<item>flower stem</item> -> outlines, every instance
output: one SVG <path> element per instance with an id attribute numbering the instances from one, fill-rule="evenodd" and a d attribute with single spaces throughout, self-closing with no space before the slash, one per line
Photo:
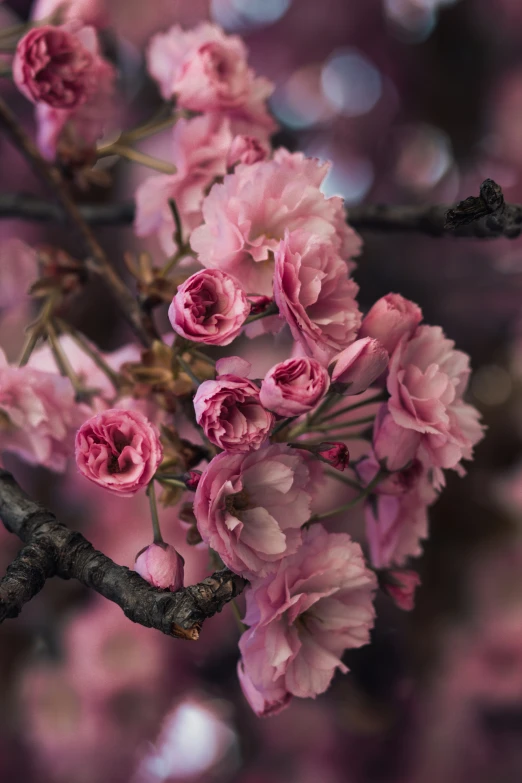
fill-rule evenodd
<path id="1" fill-rule="evenodd" d="M 342 483 L 354 489 L 361 490 L 361 485 L 357 482 L 353 480 L 348 478 L 338 471 L 333 471 L 327 470 L 326 473 L 329 477 L 333 478 Z"/>
<path id="2" fill-rule="evenodd" d="M 153 540 L 155 544 L 160 544 L 164 543 L 161 532 L 159 521 L 154 482 L 153 478 L 148 485 L 146 492 L 149 499 L 149 502 L 151 517 L 153 532 Z"/>
<path id="3" fill-rule="evenodd" d="M 71 337 L 81 349 L 108 378 L 117 391 L 120 386 L 122 379 L 118 373 L 110 367 L 103 357 L 101 353 L 96 350 L 89 342 L 84 335 L 61 319 L 56 319 L 56 323 L 61 331 L 68 333 Z"/>
<path id="4" fill-rule="evenodd" d="M 177 357 L 177 361 L 182 370 L 186 373 L 197 387 L 199 387 L 202 381 L 197 377 L 188 363 L 179 355 Z"/>
<path id="5" fill-rule="evenodd" d="M 247 325 L 263 318 L 278 314 L 279 311 L 277 306 L 275 303 L 271 303 L 264 311 L 248 317 L 245 322 L 245 325 Z"/>
<path id="6" fill-rule="evenodd" d="M 45 331 L 48 321 L 53 311 L 56 299 L 54 294 L 50 294 L 47 298 L 43 305 L 38 317 L 29 330 L 28 334 L 19 362 L 19 367 L 25 366 L 28 362 L 32 353 L 36 346 L 40 338 Z"/>
<path id="7" fill-rule="evenodd" d="M 373 404 L 384 400 L 383 399 L 382 393 L 380 393 L 374 397 L 368 399 L 362 400 L 332 413 L 327 416 L 322 417 L 321 423 L 325 423 L 326 421 L 330 420 L 339 416 L 370 404 Z"/>
<path id="8" fill-rule="evenodd" d="M 312 515 L 306 524 L 307 525 L 312 523 L 349 510 L 353 508 L 372 493 L 377 484 L 381 481 L 386 472 L 380 469 L 374 478 L 358 496 L 348 503 L 326 512 Z"/>
<path id="9" fill-rule="evenodd" d="M 238 628 L 241 634 L 245 632 L 248 627 L 243 622 L 241 618 L 241 613 L 235 599 L 232 599 L 230 603 Z"/>
<path id="10" fill-rule="evenodd" d="M 347 422 L 341 422 L 337 424 L 333 421 L 329 424 L 323 424 L 310 428 L 309 427 L 309 431 L 318 432 L 330 432 L 331 430 L 340 429 L 361 425 L 373 422 L 375 420 L 375 416 L 370 416 L 357 419 Z"/>
<path id="11" fill-rule="evenodd" d="M 121 157 L 165 174 L 173 175 L 177 171 L 176 167 L 172 164 L 129 147 L 120 142 L 114 142 L 108 147 L 102 150 L 98 150 L 98 157 L 108 157 L 114 155 Z"/>

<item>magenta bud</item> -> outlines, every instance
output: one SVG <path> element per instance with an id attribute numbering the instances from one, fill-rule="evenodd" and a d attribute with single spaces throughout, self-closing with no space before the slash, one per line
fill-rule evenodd
<path id="1" fill-rule="evenodd" d="M 325 462 L 337 470 L 342 471 L 348 466 L 350 456 L 347 446 L 341 442 L 324 442 L 315 447 L 317 456 L 321 461 Z"/>
<path id="2" fill-rule="evenodd" d="M 268 296 L 256 295 L 249 295 L 247 298 L 251 305 L 250 315 L 256 315 L 264 312 L 272 305 L 274 300 Z"/>
<path id="3" fill-rule="evenodd" d="M 184 558 L 170 545 L 163 542 L 151 544 L 139 552 L 136 558 L 134 569 L 141 577 L 156 588 L 167 589 L 173 592 L 182 588 L 184 579 Z"/>
<path id="4" fill-rule="evenodd" d="M 192 491 L 195 491 L 199 483 L 203 471 L 192 469 L 184 474 L 183 479 L 187 488 Z"/>
<path id="5" fill-rule="evenodd" d="M 381 576 L 381 583 L 385 591 L 390 595 L 397 607 L 405 611 L 410 611 L 414 608 L 416 588 L 422 583 L 418 574 L 411 570 L 392 570 Z"/>

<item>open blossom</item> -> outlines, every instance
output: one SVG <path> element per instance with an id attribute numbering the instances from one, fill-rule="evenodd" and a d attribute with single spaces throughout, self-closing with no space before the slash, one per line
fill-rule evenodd
<path id="1" fill-rule="evenodd" d="M 228 167 L 232 167 L 239 163 L 249 165 L 265 160 L 268 155 L 268 148 L 259 139 L 253 136 L 241 135 L 237 135 L 233 140 L 228 154 L 227 161 Z"/>
<path id="2" fill-rule="evenodd" d="M 225 176 L 227 168 L 227 157 L 232 141 L 229 121 L 212 115 L 203 116 L 178 120 L 173 130 L 172 143 L 172 162 L 176 167 L 176 174 L 151 175 L 138 188 L 135 195 L 136 203 L 135 232 L 140 237 L 156 234 L 165 253 L 170 254 L 176 249 L 174 239 L 175 225 L 169 199 L 174 199 L 180 216 L 185 241 L 193 230 L 202 223 L 201 208 L 206 191 L 215 178 Z"/>
<path id="3" fill-rule="evenodd" d="M 234 278 L 218 269 L 209 269 L 195 273 L 180 286 L 169 308 L 169 320 L 174 330 L 186 339 L 210 345 L 228 345 L 238 336 L 250 311 L 250 305 L 242 288 Z"/>
<path id="4" fill-rule="evenodd" d="M 258 715 L 275 714 L 287 705 L 291 696 L 314 697 L 327 689 L 337 668 L 344 672 L 348 670 L 341 660 L 344 649 L 359 647 L 367 643 L 374 620 L 373 594 L 376 587 L 375 575 L 366 567 L 360 546 L 345 533 L 330 534 L 320 525 L 315 525 L 304 533 L 302 546 L 295 554 L 280 561 L 276 571 L 248 589 L 245 622 L 251 626 L 242 636 L 239 644 L 242 656 L 239 668 L 240 681 L 247 699 Z"/>
<path id="5" fill-rule="evenodd" d="M 359 328 L 361 316 L 356 301 L 358 286 L 349 278 L 345 262 L 340 258 L 331 242 L 316 235 L 300 231 L 286 234 L 275 253 L 274 294 L 280 315 L 288 324 L 295 340 L 300 343 L 306 353 L 326 365 L 338 353 L 353 341 Z"/>
<path id="6" fill-rule="evenodd" d="M 204 223 L 192 232 L 191 245 L 203 266 L 223 268 L 239 279 L 248 293 L 271 296 L 274 270 L 273 256 L 286 232 L 300 231 L 316 237 L 316 241 L 328 240 L 334 251 L 342 253 L 344 262 L 348 260 L 345 249 L 352 244 L 354 254 L 360 246 L 349 242 L 346 236 L 355 234 L 346 223 L 342 200 L 337 197 L 326 198 L 319 188 L 329 169 L 328 164 L 320 164 L 317 159 L 307 158 L 297 153 L 281 155 L 276 153 L 273 160 L 237 167 L 233 173 L 226 176 L 222 184 L 215 184 L 203 204 Z"/>
<path id="7" fill-rule="evenodd" d="M 269 370 L 262 382 L 260 394 L 261 402 L 265 408 L 285 417 L 296 416 L 307 412 L 314 408 L 327 392 L 330 384 L 328 373 L 320 363 L 313 359 L 305 357 L 289 359 L 276 365 Z"/>
<path id="8" fill-rule="evenodd" d="M 109 23 L 108 0 L 68 0 L 68 3 L 63 0 L 36 0 L 31 9 L 31 18 L 37 20 L 42 20 L 47 18 L 59 11 L 64 22 L 74 21 L 78 20 L 87 25 L 92 25 L 98 28 L 106 27 Z"/>
<path id="9" fill-rule="evenodd" d="M 391 293 L 383 297 L 376 302 L 364 318 L 361 325 L 359 336 L 376 338 L 391 355 L 403 337 L 411 335 L 422 319 L 422 311 L 416 304 L 398 294 Z"/>
<path id="10" fill-rule="evenodd" d="M 228 374 L 219 376 L 216 380 L 207 380 L 200 385 L 194 398 L 194 407 L 198 424 L 202 427 L 207 437 L 211 442 L 227 451 L 237 453 L 259 448 L 267 438 L 274 421 L 274 416 L 261 405 L 259 394 L 259 389 L 252 381 L 239 376 Z"/>
<path id="11" fill-rule="evenodd" d="M 404 428 L 397 424 L 389 411 L 388 404 L 384 403 L 380 407 L 375 418 L 373 430 L 373 448 L 377 461 L 381 466 L 390 471 L 401 471 L 415 459 L 420 445 L 421 436 L 418 432 Z"/>
<path id="12" fill-rule="evenodd" d="M 85 27 L 74 32 L 63 26 L 44 25 L 30 30 L 18 43 L 13 61 L 13 78 L 17 86 L 24 95 L 34 103 L 43 102 L 57 109 L 73 109 L 86 101 L 96 88 L 96 77 L 95 58 L 92 51 L 96 46 L 94 29 Z"/>
<path id="13" fill-rule="evenodd" d="M 263 130 L 265 134 L 273 132 L 276 127 L 266 108 L 266 101 L 273 89 L 272 84 L 266 79 L 254 76 L 253 71 L 248 67 L 246 47 L 239 37 L 226 35 L 217 25 L 203 23 L 189 31 L 184 31 L 176 24 L 166 32 L 158 34 L 152 38 L 147 54 L 148 67 L 151 74 L 158 83 L 163 96 L 167 101 L 175 97 L 178 106 L 193 111 L 211 113 L 221 113 Z"/>
<path id="14" fill-rule="evenodd" d="M 84 419 L 88 408 L 75 402 L 75 394 L 70 380 L 55 373 L 40 371 L 31 367 L 10 367 L 0 349 L 0 451 L 7 451 L 15 454 L 30 464 L 43 466 L 59 472 L 65 470 L 68 457 L 73 455 L 74 432 Z"/>
<path id="15" fill-rule="evenodd" d="M 408 558 L 420 555 L 422 550 L 420 541 L 428 536 L 428 507 L 437 499 L 437 494 L 424 468 L 417 476 L 410 489 L 400 494 L 376 494 L 372 501 L 365 504 L 366 524 L 366 534 L 369 546 L 371 563 L 375 568 L 385 568 L 395 565 L 403 565 Z"/>
<path id="16" fill-rule="evenodd" d="M 102 412 L 86 421 L 79 429 L 76 436 L 76 460 L 78 468 L 84 476 L 98 485 L 124 496 L 130 496 L 147 486 L 160 464 L 163 454 L 159 433 L 154 425 L 139 411 L 113 408 Z"/>
<path id="17" fill-rule="evenodd" d="M 336 357 L 331 381 L 347 385 L 346 391 L 348 395 L 355 395 L 364 391 L 383 373 L 387 366 L 389 357 L 387 352 L 378 340 L 370 338 L 363 338 L 356 341 L 346 348 Z"/>
<path id="18" fill-rule="evenodd" d="M 184 560 L 174 547 L 165 543 L 153 543 L 139 553 L 136 559 L 134 569 L 140 576 L 155 587 L 162 589 L 168 589 L 173 592 L 182 588 L 184 580 Z"/>
<path id="19" fill-rule="evenodd" d="M 400 427 L 419 434 L 421 454 L 436 468 L 460 468 L 460 460 L 472 458 L 473 446 L 482 438 L 483 430 L 477 409 L 463 401 L 470 373 L 469 358 L 465 353 L 455 350 L 453 341 L 447 339 L 440 327 L 423 325 L 418 327 L 410 339 L 404 338 L 396 349 L 390 361 L 387 385 L 390 397 L 387 407 L 395 423 Z"/>
<path id="20" fill-rule="evenodd" d="M 92 84 L 84 101 L 73 107 L 63 108 L 41 101 L 36 104 L 37 136 L 38 146 L 43 156 L 51 161 L 56 157 L 57 150 L 61 150 L 65 158 L 80 159 L 90 152 L 108 128 L 115 115 L 115 88 L 116 72 L 114 66 L 101 56 L 97 38 L 92 28 L 84 28 L 76 34 L 82 36 L 83 43 L 89 49 L 92 59 Z"/>
<path id="21" fill-rule="evenodd" d="M 310 473 L 307 461 L 297 452 L 284 445 L 275 444 L 248 454 L 231 454 L 226 452 L 214 457 L 204 472 L 196 490 L 194 508 L 198 529 L 204 541 L 217 552 L 225 564 L 235 572 L 249 578 L 264 576 L 275 568 L 278 561 L 297 550 L 301 541 L 301 526 L 309 519 L 311 499 Z"/>

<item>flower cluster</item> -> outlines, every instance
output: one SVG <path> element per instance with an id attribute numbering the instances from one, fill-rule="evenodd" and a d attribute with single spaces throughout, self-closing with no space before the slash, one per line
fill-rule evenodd
<path id="1" fill-rule="evenodd" d="M 188 526 L 187 543 L 208 546 L 226 567 L 247 580 L 245 630 L 240 640 L 239 680 L 250 705 L 259 716 L 277 713 L 295 697 L 314 697 L 327 689 L 337 669 L 346 673 L 343 651 L 366 644 L 375 618 L 373 599 L 378 584 L 403 609 L 412 609 L 418 576 L 406 567 L 428 533 L 428 510 L 444 484 L 444 469 L 462 470 L 484 432 L 476 410 L 465 401 L 470 361 L 438 327 L 423 324 L 421 308 L 396 293 L 381 298 L 363 317 L 357 301 L 358 287 L 352 277 L 362 242 L 348 223 L 341 197 L 325 197 L 322 187 L 330 164 L 270 145 L 275 126 L 266 105 L 273 86 L 251 70 L 244 42 L 207 23 L 185 33 L 178 25 L 153 37 L 147 51 L 148 70 L 168 104 L 169 118 L 125 134 L 109 151 L 125 150 L 125 139 L 140 138 L 171 125 L 170 161 L 136 188 L 135 235 L 156 237 L 164 256 L 159 267 L 143 252 L 134 268 L 146 336 L 144 350 L 131 346 L 107 356 L 57 316 L 51 296 L 19 368 L 0 363 L 0 445 L 30 463 L 63 470 L 74 443 L 79 474 L 114 495 L 129 497 L 145 490 L 149 496 L 154 542 L 138 553 L 134 570 L 158 590 L 176 591 L 183 587 L 184 559 L 161 537 L 156 487 L 161 487 L 160 506 L 178 505 L 179 520 Z M 95 31 L 76 17 L 32 28 L 20 39 L 12 65 L 16 85 L 37 107 L 40 148 L 53 159 L 67 141 L 73 150 L 94 146 L 107 122 L 106 105 L 115 71 L 102 55 Z M 364 503 L 369 562 L 348 532 L 332 533 L 320 523 L 335 514 L 347 525 L 351 507 Z M 260 373 L 241 354 L 258 357 L 253 340 L 261 333 L 282 332 L 277 350 Z M 323 488 L 327 479 L 340 479 L 348 496 L 338 509 Z M 167 303 L 171 332 L 161 338 L 154 323 L 153 308 Z M 49 344 L 29 355 L 42 334 Z M 215 357 L 212 352 L 233 345 L 228 356 Z M 158 161 L 132 150 L 140 162 Z M 357 435 L 356 459 L 349 443 Z"/>

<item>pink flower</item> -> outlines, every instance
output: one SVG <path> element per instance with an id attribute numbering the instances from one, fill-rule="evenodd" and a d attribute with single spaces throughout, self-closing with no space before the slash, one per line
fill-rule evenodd
<path id="1" fill-rule="evenodd" d="M 164 33 L 159 33 L 152 38 L 147 54 L 149 72 L 159 84 L 162 95 L 167 101 L 175 97 L 178 106 L 189 110 L 208 113 L 212 112 L 226 114 L 240 122 L 259 126 L 266 134 L 275 131 L 275 124 L 266 109 L 266 101 L 274 88 L 268 80 L 256 77 L 247 64 L 247 52 L 244 43 L 236 36 L 228 36 L 216 25 L 203 23 L 189 31 L 183 31 L 177 24 Z"/>
<path id="2" fill-rule="evenodd" d="M 249 165 L 265 160 L 268 154 L 266 146 L 256 137 L 244 135 L 237 135 L 233 140 L 228 153 L 227 162 L 229 169 L 239 163 Z"/>
<path id="3" fill-rule="evenodd" d="M 54 159 L 59 150 L 66 161 L 80 159 L 90 153 L 109 126 L 115 115 L 115 85 L 116 73 L 114 67 L 100 55 L 97 39 L 92 28 L 84 28 L 78 32 L 92 56 L 92 87 L 84 102 L 72 108 L 57 108 L 44 102 L 38 102 L 36 108 L 38 146 L 43 156 L 50 160 Z"/>
<path id="4" fill-rule="evenodd" d="M 437 494 L 424 470 L 410 490 L 399 495 L 388 495 L 376 494 L 371 502 L 366 503 L 366 532 L 372 565 L 377 568 L 387 568 L 393 565 L 403 565 L 408 558 L 420 555 L 422 551 L 420 541 L 428 536 L 428 507 L 437 499 Z"/>
<path id="5" fill-rule="evenodd" d="M 347 446 L 341 442 L 322 442 L 316 445 L 307 445 L 305 441 L 300 441 L 291 445 L 295 448 L 298 448 L 307 451 L 315 456 L 319 460 L 328 464 L 335 469 L 342 471 L 348 466 L 350 457 Z"/>
<path id="6" fill-rule="evenodd" d="M 274 422 L 274 416 L 261 405 L 258 387 L 251 381 L 237 375 L 221 375 L 218 379 L 205 381 L 199 387 L 194 398 L 194 407 L 198 424 L 202 427 L 208 439 L 220 448 L 233 453 L 244 452 L 259 448 L 267 438 Z"/>
<path id="7" fill-rule="evenodd" d="M 423 326 L 418 327 L 410 339 L 404 338 L 395 351 L 390 361 L 387 385 L 390 396 L 388 407 L 392 418 L 399 427 L 420 434 L 420 452 L 430 464 L 438 468 L 454 468 L 461 471 L 460 460 L 472 458 L 473 446 L 483 437 L 483 428 L 479 421 L 479 413 L 475 408 L 463 401 L 470 373 L 469 358 L 466 354 L 454 349 L 454 342 L 446 338 L 441 327 Z"/>
<path id="8" fill-rule="evenodd" d="M 340 659 L 345 649 L 359 647 L 369 642 L 369 633 L 374 621 L 373 595 L 376 585 L 375 575 L 366 568 L 360 547 L 346 534 L 330 534 L 320 525 L 315 525 L 303 534 L 303 544 L 296 553 L 280 561 L 276 570 L 260 582 L 256 582 L 247 593 L 246 623 L 251 626 L 242 636 L 239 644 L 242 655 L 240 679 L 245 695 L 258 715 L 274 714 L 287 705 L 291 696 L 314 697 L 327 689 L 337 668 L 344 672 L 349 671 Z"/>
<path id="9" fill-rule="evenodd" d="M 76 436 L 76 462 L 81 473 L 87 478 L 100 486 L 124 496 L 131 496 L 148 485 L 162 460 L 163 450 L 156 427 L 139 411 L 113 408 L 100 413 L 86 421 L 79 429 Z"/>
<path id="10" fill-rule="evenodd" d="M 211 115 L 205 115 L 188 120 L 184 119 L 178 120 L 173 131 L 172 161 L 177 170 L 175 174 L 154 175 L 146 179 L 138 188 L 135 195 L 136 203 L 135 232 L 140 237 L 156 234 L 165 253 L 172 254 L 176 248 L 173 237 L 175 226 L 169 199 L 175 200 L 181 219 L 185 242 L 192 230 L 201 224 L 202 218 L 201 208 L 206 191 L 215 178 L 225 176 L 227 168 L 227 157 L 232 139 L 229 122 Z"/>
<path id="11" fill-rule="evenodd" d="M 327 392 L 330 384 L 328 373 L 324 367 L 314 359 L 305 357 L 286 360 L 272 367 L 266 375 L 261 386 L 260 399 L 263 406 L 281 416 L 290 417 L 299 415 L 307 412 L 314 408 Z"/>
<path id="12" fill-rule="evenodd" d="M 394 570 L 386 573 L 384 580 L 384 588 L 393 600 L 397 607 L 405 611 L 409 611 L 413 610 L 415 603 L 415 595 L 416 589 L 421 583 L 420 576 L 416 572 L 409 570 Z"/>
<path id="13" fill-rule="evenodd" d="M 301 542 L 301 526 L 309 519 L 311 502 L 310 475 L 306 460 L 287 446 L 276 444 L 245 455 L 225 453 L 215 456 L 204 472 L 196 491 L 194 507 L 199 532 L 206 543 L 217 552 L 225 564 L 235 572 L 248 578 L 265 575 L 274 569 L 278 561 L 297 550 Z"/>
<path id="14" fill-rule="evenodd" d="M 229 345 L 240 333 L 243 325 L 250 311 L 250 305 L 243 290 L 235 279 L 218 269 L 212 269 L 199 271 L 189 278 L 179 287 L 169 309 L 169 320 L 174 330 L 186 339 L 210 345 Z"/>
<path id="15" fill-rule="evenodd" d="M 366 337 L 356 341 L 346 348 L 336 357 L 332 377 L 334 383 L 346 384 L 346 394 L 351 395 L 356 395 L 366 390 L 384 371 L 388 364 L 389 357 L 387 352 L 378 340 Z"/>
<path id="16" fill-rule="evenodd" d="M 401 495 L 412 490 L 415 486 L 417 482 L 424 474 L 422 463 L 416 459 L 412 459 L 411 463 L 407 466 L 383 476 L 373 490 L 375 494 L 396 495 Z M 356 472 L 363 485 L 366 486 L 373 480 L 381 466 L 377 459 L 373 452 L 358 461 L 355 465 Z"/>
<path id="17" fill-rule="evenodd" d="M 156 588 L 167 589 L 174 592 L 183 588 L 184 574 L 184 560 L 174 547 L 165 543 L 153 543 L 141 551 L 136 558 L 134 569 L 141 577 Z"/>
<path id="18" fill-rule="evenodd" d="M 398 294 L 391 293 L 378 300 L 363 319 L 359 333 L 359 337 L 370 337 L 378 339 L 391 356 L 402 337 L 411 335 L 422 319 L 422 311 L 416 304 Z"/>
<path id="19" fill-rule="evenodd" d="M 39 371 L 30 367 L 10 367 L 0 349 L 0 450 L 14 453 L 30 464 L 43 466 L 58 472 L 65 471 L 68 458 L 73 452 L 74 431 L 85 417 L 88 408 L 75 402 L 74 390 L 69 380 L 55 373 Z"/>
<path id="20" fill-rule="evenodd" d="M 344 220 L 340 222 L 340 215 L 343 211 L 342 199 L 336 197 L 326 198 L 319 189 L 329 167 L 314 159 L 288 153 L 281 155 L 276 154 L 273 160 L 237 167 L 234 173 L 226 176 L 223 183 L 214 185 L 203 204 L 204 223 L 191 234 L 191 246 L 198 255 L 198 259 L 204 266 L 222 268 L 238 278 L 249 294 L 272 296 L 273 258 L 286 231 L 293 232 L 297 230 L 316 237 L 316 241 L 329 240 L 334 250 L 344 253 L 347 242 L 347 234 L 351 231 Z"/>
<path id="21" fill-rule="evenodd" d="M 288 324 L 295 340 L 300 343 L 306 353 L 326 365 L 335 354 L 340 352 L 353 341 L 360 324 L 360 313 L 357 306 L 356 297 L 359 288 L 348 276 L 346 265 L 330 242 L 316 235 L 297 232 L 287 233 L 275 253 L 274 294 L 281 315 Z"/>
<path id="22" fill-rule="evenodd" d="M 188 471 L 184 474 L 183 479 L 187 488 L 192 491 L 196 490 L 202 475 L 202 471 L 193 469 Z"/>
<path id="23" fill-rule="evenodd" d="M 415 457 L 419 448 L 421 437 L 417 432 L 403 428 L 395 422 L 389 411 L 387 403 L 381 405 L 374 421 L 373 438 L 373 448 L 379 464 L 389 471 L 402 471 Z"/>
<path id="24" fill-rule="evenodd" d="M 13 62 L 13 78 L 20 91 L 31 101 L 35 103 L 43 102 L 56 109 L 73 109 L 84 103 L 96 91 L 95 63 L 92 51 L 95 32 L 93 28 L 82 28 L 75 34 L 65 27 L 47 25 L 33 28 L 21 38 L 17 46 Z"/>

